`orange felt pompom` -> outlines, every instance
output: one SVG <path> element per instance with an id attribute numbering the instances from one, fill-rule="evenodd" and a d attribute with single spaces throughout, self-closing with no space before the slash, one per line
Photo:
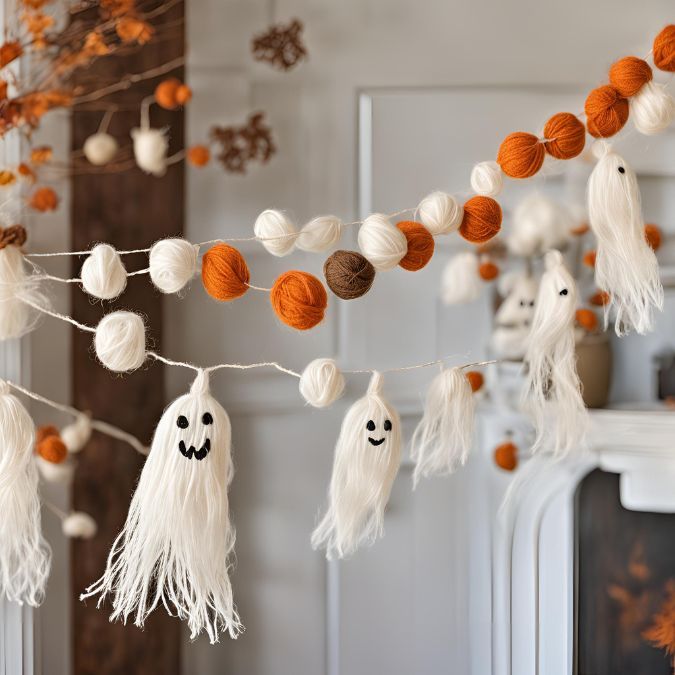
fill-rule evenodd
<path id="1" fill-rule="evenodd" d="M 477 371 L 469 371 L 466 373 L 466 377 L 471 387 L 473 393 L 477 392 L 483 387 L 484 383 L 484 377 L 481 372 Z"/>
<path id="2" fill-rule="evenodd" d="M 413 221 L 401 221 L 396 226 L 405 235 L 407 242 L 407 253 L 399 263 L 402 268 L 408 271 L 417 271 L 426 266 L 433 256 L 435 246 L 434 239 L 430 232 L 420 223 Z"/>
<path id="3" fill-rule="evenodd" d="M 250 278 L 249 269 L 243 256 L 236 248 L 224 243 L 220 243 L 209 249 L 204 255 L 202 261 L 202 281 L 205 289 L 210 296 L 220 301 L 231 301 L 243 295 L 248 290 Z"/>
<path id="4" fill-rule="evenodd" d="M 190 163 L 191 164 L 196 167 L 203 167 L 207 165 L 210 160 L 210 151 L 208 147 L 204 145 L 194 145 L 187 150 L 187 158 Z"/>
<path id="5" fill-rule="evenodd" d="M 547 121 L 543 132 L 545 139 L 544 146 L 546 151 L 556 159 L 567 160 L 577 156 L 584 150 L 586 130 L 584 124 L 573 113 L 563 112 L 554 115 Z"/>
<path id="6" fill-rule="evenodd" d="M 482 196 L 475 196 L 466 201 L 463 207 L 463 216 L 459 231 L 460 235 L 469 242 L 476 243 L 485 243 L 497 235 L 501 228 L 502 216 L 502 211 L 499 203 L 490 197 Z"/>
<path id="7" fill-rule="evenodd" d="M 598 320 L 596 314 L 592 310 L 585 308 L 581 308 L 576 311 L 575 317 L 577 323 L 588 332 L 592 332 L 596 330 L 598 326 Z"/>
<path id="8" fill-rule="evenodd" d="M 622 129 L 629 117 L 629 107 L 627 99 L 621 96 L 613 86 L 604 85 L 591 91 L 585 102 L 585 112 L 587 120 L 587 128 L 590 134 L 597 138 L 606 138 L 612 136 Z"/>
<path id="9" fill-rule="evenodd" d="M 274 311 L 282 322 L 289 326 L 298 330 L 307 330 L 312 328 L 323 320 L 327 304 L 327 292 L 319 279 L 309 273 L 291 270 L 282 274 L 276 279 L 270 294 L 270 298 Z"/>
<path id="10" fill-rule="evenodd" d="M 620 95 L 627 98 L 636 95 L 639 91 L 647 82 L 651 81 L 653 76 L 651 68 L 647 62 L 642 59 L 633 56 L 629 56 L 621 59 L 612 64 L 609 71 L 609 76 L 610 84 L 618 91 Z"/>
<path id="11" fill-rule="evenodd" d="M 537 173 L 543 164 L 545 153 L 544 145 L 537 136 L 524 132 L 515 132 L 507 136 L 500 145 L 497 157 L 497 162 L 504 173 L 512 178 L 522 179 L 531 177 Z"/>
<path id="12" fill-rule="evenodd" d="M 518 450 L 517 446 L 511 442 L 506 442 L 497 446 L 494 451 L 494 460 L 496 465 L 500 468 L 506 471 L 511 471 L 515 470 L 518 464 L 518 460 L 517 456 Z"/>
<path id="13" fill-rule="evenodd" d="M 610 295 L 605 291 L 597 291 L 589 297 L 588 301 L 591 305 L 600 307 L 609 304 L 610 300 Z"/>
<path id="14" fill-rule="evenodd" d="M 583 223 L 578 226 L 571 229 L 570 231 L 572 235 L 577 236 L 582 236 L 586 234 L 590 230 L 590 226 L 586 223 Z"/>
<path id="15" fill-rule="evenodd" d="M 487 281 L 491 281 L 495 279 L 499 274 L 499 267 L 494 263 L 490 261 L 487 261 L 480 264 L 478 272 L 482 280 Z"/>
<path id="16" fill-rule="evenodd" d="M 188 85 L 184 84 L 180 84 L 180 86 L 176 89 L 175 94 L 175 99 L 178 105 L 186 105 L 192 98 L 192 90 Z"/>
<path id="17" fill-rule="evenodd" d="M 646 224 L 644 230 L 645 238 L 650 247 L 656 252 L 660 247 L 662 242 L 662 238 L 661 229 L 657 225 L 653 224 Z"/>
<path id="18" fill-rule="evenodd" d="M 45 460 L 52 463 L 58 464 L 64 461 L 68 455 L 67 447 L 58 435 L 50 435 L 39 442 L 36 447 L 37 453 Z"/>
<path id="19" fill-rule="evenodd" d="M 40 212 L 46 212 L 55 210 L 57 208 L 59 201 L 56 193 L 52 188 L 44 187 L 36 190 L 29 199 L 29 206 L 33 209 Z"/>
<path id="20" fill-rule="evenodd" d="M 178 98 L 179 89 L 184 86 L 180 80 L 172 77 L 173 78 L 168 78 L 159 83 L 155 89 L 154 96 L 158 105 L 168 110 L 172 110 L 176 108 L 180 105 Z"/>
<path id="21" fill-rule="evenodd" d="M 593 269 L 595 266 L 597 254 L 595 250 L 589 250 L 584 253 L 582 261 L 583 261 L 583 264 Z"/>
<path id="22" fill-rule="evenodd" d="M 35 441 L 37 445 L 46 438 L 53 436 L 59 436 L 60 434 L 59 429 L 53 425 L 44 425 L 37 428 Z"/>
<path id="23" fill-rule="evenodd" d="M 672 24 L 665 27 L 656 37 L 653 44 L 653 59 L 656 66 L 661 70 L 669 72 L 675 72 L 675 25 Z"/>

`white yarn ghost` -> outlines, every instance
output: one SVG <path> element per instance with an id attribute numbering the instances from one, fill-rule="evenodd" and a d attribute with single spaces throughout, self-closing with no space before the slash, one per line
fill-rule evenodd
<path id="1" fill-rule="evenodd" d="M 556 250 L 547 253 L 545 257 L 546 270 L 541 279 L 525 360 L 529 363 L 523 404 L 532 417 L 536 433 L 533 450 L 542 449 L 546 440 L 556 456 L 562 456 L 573 450 L 580 450 L 587 425 L 587 413 L 581 394 L 581 385 L 576 369 L 574 321 L 577 304 L 577 292 L 575 282 L 563 262 L 562 255 Z"/>
<path id="2" fill-rule="evenodd" d="M 382 396 L 382 379 L 380 373 L 374 372 L 366 395 L 354 403 L 346 413 L 336 445 L 332 475 L 329 492 L 329 508 L 312 535 L 312 548 L 326 548 L 328 558 L 350 556 L 361 544 L 369 544 L 383 534 L 384 511 L 400 464 L 401 444 L 401 432 L 399 414 Z"/>
<path id="3" fill-rule="evenodd" d="M 538 281 L 532 276 L 520 273 L 513 273 L 504 276 L 499 283 L 499 291 L 506 295 L 495 315 L 494 324 L 490 345 L 496 357 L 508 359 L 519 360 L 524 357 L 535 309 L 536 298 L 538 289 Z"/>
<path id="4" fill-rule="evenodd" d="M 472 388 L 466 375 L 460 368 L 445 369 L 433 379 L 428 391 L 423 416 L 413 434 L 411 442 L 411 456 L 416 465 L 413 476 L 413 485 L 416 487 L 421 477 L 450 474 L 467 460 L 473 439 L 475 405 Z"/>
<path id="5" fill-rule="evenodd" d="M 9 384 L 0 380 L 0 514 L 0 591 L 8 600 L 35 606 L 42 602 L 51 562 L 51 552 L 42 535 L 40 503 L 38 493 L 38 474 L 33 452 L 35 436 L 33 421 L 21 402 L 10 393 Z"/>
<path id="6" fill-rule="evenodd" d="M 465 251 L 455 255 L 447 262 L 442 274 L 441 283 L 441 300 L 447 305 L 468 303 L 477 299 L 483 287 L 483 283 L 479 275 L 479 258 L 473 251 Z"/>
<path id="7" fill-rule="evenodd" d="M 130 506 L 126 524 L 112 545 L 104 575 L 86 590 L 81 599 L 99 595 L 98 607 L 111 594 L 113 609 L 111 620 L 133 618 L 134 624 L 141 627 L 149 613 L 161 604 L 171 613 L 188 622 L 192 640 L 205 629 L 212 644 L 218 641 L 220 632 L 227 630 L 234 639 L 241 630 L 228 574 L 235 540 L 235 532 L 229 517 L 228 487 L 233 475 L 231 455 L 231 427 L 227 413 L 210 393 L 208 374 L 200 370 L 188 394 L 178 398 L 167 407 L 156 428 L 150 451 Z"/>
<path id="8" fill-rule="evenodd" d="M 133 148 L 135 160 L 137 164 L 144 172 L 160 177 L 166 173 L 167 165 L 168 141 L 165 130 L 143 127 L 131 129 L 131 134 L 133 142 Z"/>
<path id="9" fill-rule="evenodd" d="M 653 329 L 653 308 L 662 310 L 664 299 L 657 261 L 653 251 L 645 239 L 640 194 L 636 176 L 630 166 L 604 142 L 595 143 L 594 151 L 599 155 L 599 160 L 590 177 L 588 185 L 588 209 L 590 224 L 597 239 L 597 252 L 595 264 L 595 279 L 597 287 L 609 294 L 609 302 L 605 307 L 605 324 L 607 324 L 609 311 L 615 310 L 615 329 L 617 334 L 621 335 L 633 329 L 641 335 Z"/>

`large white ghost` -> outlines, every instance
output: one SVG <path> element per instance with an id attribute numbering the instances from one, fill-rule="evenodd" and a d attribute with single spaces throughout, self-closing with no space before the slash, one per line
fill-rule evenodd
<path id="1" fill-rule="evenodd" d="M 382 379 L 380 373 L 374 372 L 366 395 L 354 403 L 345 415 L 335 449 L 333 469 L 329 492 L 329 508 L 312 535 L 312 545 L 315 549 L 325 547 L 329 558 L 336 555 L 341 558 L 351 555 L 361 544 L 372 542 L 383 533 L 384 511 L 400 464 L 401 446 L 401 432 L 399 414 L 382 396 Z"/>
<path id="2" fill-rule="evenodd" d="M 99 594 L 99 607 L 109 593 L 112 597 L 113 611 L 111 620 L 132 618 L 136 626 L 142 626 L 148 614 L 161 603 L 169 613 L 187 621 L 193 639 L 204 629 L 212 642 L 218 642 L 219 633 L 226 630 L 234 639 L 242 628 L 234 604 L 229 574 L 235 534 L 229 515 L 228 488 L 233 476 L 231 453 L 231 427 L 227 413 L 210 393 L 208 373 L 200 370 L 189 393 L 172 402 L 165 411 L 155 431 L 150 451 L 130 506 L 126 524 L 112 545 L 104 575 L 88 588 L 81 599 Z"/>

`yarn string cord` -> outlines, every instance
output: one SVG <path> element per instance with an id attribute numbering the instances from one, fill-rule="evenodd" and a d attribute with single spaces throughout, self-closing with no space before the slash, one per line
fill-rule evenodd
<path id="1" fill-rule="evenodd" d="M 437 365 L 443 366 L 445 362 L 458 356 L 459 355 L 449 355 L 442 358 L 417 364 L 387 369 L 366 369 L 344 370 L 343 373 L 352 374 L 371 374 L 375 372 L 386 373 L 406 372 L 412 370 L 421 369 Z M 478 361 L 463 365 L 457 367 L 463 370 L 468 368 L 485 366 L 500 363 L 500 359 L 492 359 L 494 360 Z"/>
<path id="2" fill-rule="evenodd" d="M 36 310 L 53 318 L 69 323 L 82 331 L 92 333 L 96 333 L 96 328 L 83 324 L 68 316 L 43 307 L 26 298 L 22 298 L 22 302 Z"/>
<path id="3" fill-rule="evenodd" d="M 68 517 L 68 514 L 51 502 L 43 497 L 41 501 L 54 515 L 62 521 Z"/>

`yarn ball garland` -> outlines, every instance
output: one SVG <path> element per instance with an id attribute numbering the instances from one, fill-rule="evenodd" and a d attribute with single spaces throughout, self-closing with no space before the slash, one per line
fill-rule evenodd
<path id="1" fill-rule="evenodd" d="M 145 339 L 145 327 L 142 319 L 138 314 L 127 311 L 115 311 L 103 317 L 97 326 L 94 338 L 94 346 L 97 357 L 104 366 L 115 372 L 127 372 L 135 370 L 144 363 L 146 356 Z"/>
<path id="2" fill-rule="evenodd" d="M 296 243 L 297 231 L 296 227 L 286 216 L 283 212 L 277 210 L 269 209 L 262 212 L 257 218 L 254 225 L 254 232 L 255 236 L 261 239 L 261 243 L 268 252 L 274 256 L 281 257 L 288 255 L 293 249 Z"/>
<path id="3" fill-rule="evenodd" d="M 76 453 L 82 450 L 90 439 L 92 431 L 92 425 L 90 416 L 83 413 L 78 415 L 74 422 L 62 428 L 60 435 L 69 453 Z"/>
<path id="4" fill-rule="evenodd" d="M 485 243 L 498 234 L 501 228 L 502 216 L 502 210 L 498 202 L 489 197 L 477 195 L 471 198 L 464 204 L 462 221 L 459 232 L 462 237 L 471 243 Z"/>
<path id="5" fill-rule="evenodd" d="M 126 287 L 127 281 L 127 273 L 119 255 L 113 247 L 107 244 L 98 244 L 92 250 L 90 254 L 85 260 L 81 269 L 81 277 L 83 288 L 88 294 L 103 300 L 111 300 L 120 295 Z"/>
<path id="6" fill-rule="evenodd" d="M 649 82 L 629 101 L 630 115 L 636 129 L 641 133 L 647 135 L 654 135 L 667 129 L 675 118 L 675 101 L 664 85 L 659 83 Z"/>
<path id="7" fill-rule="evenodd" d="M 54 436 L 59 437 L 59 430 L 56 426 L 52 425 L 42 425 L 37 428 L 36 431 L 35 441 L 37 445 L 44 440 L 49 437 Z"/>
<path id="8" fill-rule="evenodd" d="M 584 150 L 586 129 L 584 125 L 575 114 L 565 112 L 554 114 L 547 122 L 543 131 L 545 139 L 544 146 L 549 155 L 557 159 L 566 160 L 577 156 Z"/>
<path id="9" fill-rule="evenodd" d="M 361 254 L 355 251 L 337 250 L 324 262 L 324 274 L 328 287 L 338 297 L 344 300 L 351 300 L 361 297 L 370 290 L 376 275 L 376 271 L 372 264 Z"/>
<path id="10" fill-rule="evenodd" d="M 408 271 L 417 271 L 426 266 L 433 256 L 435 246 L 433 237 L 427 229 L 420 223 L 413 221 L 401 221 L 395 226 L 406 236 L 407 246 L 407 251 L 405 255 L 399 263 L 399 266 Z"/>
<path id="11" fill-rule="evenodd" d="M 656 37 L 653 44 L 653 59 L 656 66 L 661 70 L 668 72 L 675 72 L 675 25 L 672 24 L 665 27 Z"/>
<path id="12" fill-rule="evenodd" d="M 302 396 L 308 404 L 318 408 L 323 408 L 329 406 L 343 394 L 345 387 L 345 378 L 333 359 L 320 358 L 312 361 L 306 366 L 301 375 L 299 386 L 299 390 Z"/>
<path id="13" fill-rule="evenodd" d="M 626 98 L 636 95 L 647 82 L 651 81 L 653 77 L 652 70 L 648 63 L 642 59 L 633 56 L 629 56 L 621 59 L 612 64 L 609 71 L 609 79 L 610 83 L 620 95 Z"/>
<path id="14" fill-rule="evenodd" d="M 197 247 L 182 238 L 171 238 L 158 241 L 152 247 L 149 254 L 149 274 L 154 285 L 163 293 L 170 294 L 180 292 L 195 275 L 197 263 Z"/>
<path id="15" fill-rule="evenodd" d="M 385 271 L 396 267 L 407 253 L 407 241 L 405 235 L 391 223 L 388 217 L 382 214 L 376 213 L 366 217 L 359 229 L 358 236 L 358 244 L 362 253 L 378 271 Z"/>
<path id="16" fill-rule="evenodd" d="M 545 150 L 544 145 L 537 136 L 524 132 L 515 132 L 507 136 L 500 146 L 497 157 L 497 161 L 504 173 L 512 178 L 521 179 L 528 178 L 534 175 L 540 170 L 545 158 Z"/>
<path id="17" fill-rule="evenodd" d="M 219 243 L 208 250 L 204 255 L 202 261 L 202 281 L 205 289 L 210 296 L 220 301 L 231 301 L 244 295 L 249 288 L 250 274 L 247 264 L 243 256 L 236 248 L 224 243 Z"/>
<path id="18" fill-rule="evenodd" d="M 274 310 L 280 320 L 287 325 L 298 330 L 307 330 L 313 328 L 323 320 L 327 304 L 327 293 L 321 281 L 312 275 L 301 271 L 291 270 L 280 275 L 275 281 L 270 294 L 270 300 Z"/>
<path id="19" fill-rule="evenodd" d="M 503 190 L 503 176 L 502 171 L 498 163 L 493 161 L 487 161 L 476 164 L 472 169 L 470 181 L 473 191 L 477 194 L 492 197 L 496 196 Z"/>
<path id="20" fill-rule="evenodd" d="M 588 132 L 596 138 L 608 138 L 619 132 L 625 124 L 629 115 L 629 107 L 628 100 L 613 87 L 606 84 L 591 91 L 586 99 L 584 107 Z"/>
<path id="21" fill-rule="evenodd" d="M 189 163 L 194 167 L 201 168 L 205 166 L 209 163 L 211 155 L 208 146 L 201 144 L 192 145 L 187 151 L 187 155 L 186 156 Z"/>
<path id="22" fill-rule="evenodd" d="M 322 252 L 327 250 L 339 241 L 342 234 L 343 224 L 341 219 L 335 216 L 329 215 L 317 217 L 308 222 L 301 230 L 296 243 L 297 247 L 302 250 L 310 252 Z"/>
<path id="23" fill-rule="evenodd" d="M 450 233 L 458 229 L 462 221 L 463 211 L 462 207 L 452 195 L 439 191 L 435 191 L 426 196 L 420 203 L 417 209 L 417 213 L 421 222 L 429 231 L 433 236 Z"/>

